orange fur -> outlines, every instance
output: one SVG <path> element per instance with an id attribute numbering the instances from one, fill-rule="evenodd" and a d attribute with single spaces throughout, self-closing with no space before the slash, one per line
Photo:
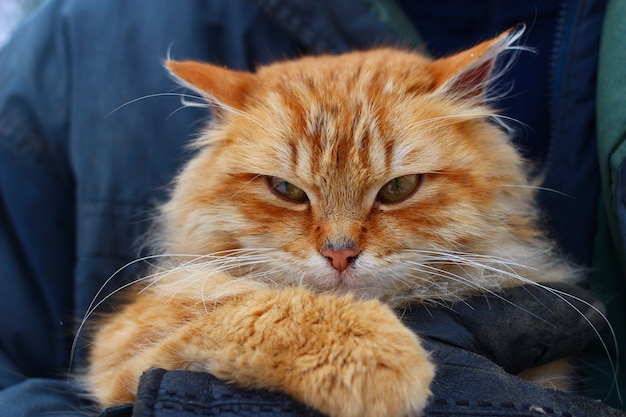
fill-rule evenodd
<path id="1" fill-rule="evenodd" d="M 111 320 L 101 331 L 101 337 L 109 341 L 95 345 L 92 355 L 97 358 L 91 371 L 91 383 L 103 404 L 110 405 L 132 401 L 138 378 L 142 372 L 152 366 L 210 372 L 220 378 L 238 382 L 241 386 L 281 390 L 325 413 L 346 416 L 402 415 L 407 409 L 421 409 L 425 404 L 434 370 L 415 335 L 403 326 L 389 308 L 374 300 L 357 302 L 350 296 L 317 295 L 303 288 L 257 289 L 232 296 L 216 305 L 197 306 L 194 300 L 174 302 L 151 290 L 142 295 L 122 314 L 133 319 L 133 324 L 120 325 Z M 122 345 L 128 351 L 121 355 L 118 350 Z M 152 340 L 143 339 L 147 334 Z"/>
<path id="2" fill-rule="evenodd" d="M 202 370 L 245 387 L 261 387 L 283 391 L 331 416 L 400 416 L 420 413 L 427 401 L 434 368 L 418 339 L 395 318 L 391 309 L 409 302 L 452 301 L 483 290 L 496 291 L 506 286 L 577 278 L 578 271 L 556 255 L 540 229 L 529 170 L 502 130 L 492 122 L 493 112 L 485 103 L 485 85 L 497 58 L 513 40 L 511 33 L 437 62 L 411 52 L 389 49 L 308 58 L 269 65 L 252 74 L 191 62 L 168 62 L 171 72 L 221 110 L 197 143 L 198 152 L 179 175 L 154 236 L 159 253 L 170 255 L 155 270 L 148 287 L 119 313 L 110 317 L 96 334 L 86 381 L 104 406 L 132 401 L 139 375 L 150 366 Z M 376 196 L 384 185 L 401 176 L 421 174 L 417 190 L 396 203 L 384 203 Z M 306 192 L 307 201 L 292 202 L 269 190 L 267 177 L 279 178 Z M 337 271 L 323 254 L 324 248 L 349 248 L 349 267 Z"/>

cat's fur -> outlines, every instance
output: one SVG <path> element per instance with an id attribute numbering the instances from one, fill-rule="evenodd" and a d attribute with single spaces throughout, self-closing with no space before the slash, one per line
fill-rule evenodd
<path id="1" fill-rule="evenodd" d="M 205 371 L 244 387 L 260 387 L 283 391 L 331 416 L 400 416 L 420 413 L 426 403 L 435 368 L 415 335 L 401 324 L 391 309 L 412 302 L 454 301 L 480 291 L 491 292 L 513 285 L 576 279 L 578 271 L 556 255 L 539 227 L 534 200 L 535 189 L 526 164 L 515 150 L 486 101 L 486 90 L 496 59 L 509 48 L 518 34 L 511 32 L 439 61 L 394 48 L 300 59 L 261 67 L 256 73 L 239 72 L 197 62 L 167 62 L 168 69 L 182 82 L 203 95 L 216 110 L 216 120 L 204 131 L 197 143 L 197 154 L 177 177 L 170 201 L 163 206 L 155 240 L 165 256 L 151 272 L 147 284 L 123 310 L 107 319 L 96 333 L 86 379 L 94 396 L 105 406 L 133 401 L 139 375 L 151 366 Z M 403 185 L 394 180 L 406 176 L 419 182 L 415 190 L 392 203 L 380 191 Z"/>

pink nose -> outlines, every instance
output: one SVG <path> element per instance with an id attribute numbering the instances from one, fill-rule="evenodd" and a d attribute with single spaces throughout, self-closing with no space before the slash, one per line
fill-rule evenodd
<path id="1" fill-rule="evenodd" d="M 332 267 L 338 271 L 338 272 L 342 272 L 347 269 L 351 262 L 353 260 L 359 255 L 360 251 L 357 249 L 352 248 L 348 248 L 337 250 L 326 248 L 321 251 L 321 253 L 324 257 L 328 258 L 331 263 Z"/>

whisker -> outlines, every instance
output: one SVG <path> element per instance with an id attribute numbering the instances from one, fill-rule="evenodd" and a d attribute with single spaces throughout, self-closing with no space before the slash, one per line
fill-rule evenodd
<path id="1" fill-rule="evenodd" d="M 617 375 L 619 356 L 614 360 L 610 353 L 608 346 L 601 336 L 599 331 L 587 316 L 568 299 L 579 302 L 588 307 L 598 314 L 607 326 L 611 335 L 613 347 L 618 351 L 617 337 L 611 324 L 602 311 L 592 304 L 581 298 L 560 290 L 555 289 L 527 278 L 514 271 L 513 267 L 521 268 L 530 271 L 534 269 L 516 262 L 501 258 L 477 254 L 473 254 L 447 250 L 411 250 L 411 251 L 425 256 L 422 262 L 437 263 L 450 263 L 458 266 L 464 265 L 510 278 L 522 284 L 530 285 L 540 288 L 553 294 L 579 314 L 588 324 L 600 342 L 606 355 L 613 372 L 613 384 L 618 384 Z M 546 320 L 534 314 L 524 310 L 521 306 L 515 306 L 549 324 Z M 456 279 L 460 278 L 465 279 L 455 274 L 450 275 L 445 273 L 441 275 Z M 514 304 L 495 293 L 488 291 L 493 295 L 508 303 Z M 492 265 L 498 265 L 509 269 L 505 270 Z M 622 400 L 621 395 L 618 391 L 620 403 Z M 421 268 L 427 266 L 420 264 Z M 550 307 L 546 306 L 547 311 Z"/>
<path id="2" fill-rule="evenodd" d="M 513 267 L 518 267 L 530 270 L 535 270 L 537 269 L 519 263 L 513 260 L 492 255 L 485 255 L 477 253 L 470 253 L 447 249 L 435 249 L 431 250 L 427 249 L 409 249 L 404 252 L 412 252 L 422 254 L 434 255 L 433 260 L 439 259 L 444 260 L 450 260 L 441 256 L 452 255 L 457 259 L 465 259 L 462 257 L 468 257 L 486 260 Z"/>
<path id="3" fill-rule="evenodd" d="M 474 255 L 470 254 L 459 254 L 452 252 L 443 252 L 450 258 L 435 258 L 434 261 L 439 260 L 445 262 L 459 263 L 465 265 L 474 267 L 480 270 L 485 270 L 506 276 L 514 279 L 523 278 L 518 274 L 510 267 L 515 266 L 528 270 L 536 270 L 536 269 L 519 264 L 519 263 L 504 259 L 495 257 L 494 258 Z M 477 258 L 480 260 L 496 261 L 494 263 L 507 266 L 509 270 L 508 271 L 483 263 L 470 259 L 472 257 Z"/>
<path id="4" fill-rule="evenodd" d="M 211 259 L 215 262 L 222 260 L 222 270 L 227 270 L 244 265 L 240 260 L 230 259 L 229 258 L 239 254 L 261 253 L 269 251 L 271 249 L 233 249 L 214 253 L 208 255 L 186 254 L 164 254 L 152 255 L 139 258 L 127 263 L 115 271 L 100 287 L 92 299 L 77 329 L 71 345 L 68 372 L 68 379 L 70 375 L 80 336 L 88 320 L 99 307 L 113 296 L 123 290 L 141 282 L 148 282 L 148 284 L 141 289 L 138 294 L 142 293 L 150 287 L 154 285 L 167 276 L 175 272 L 189 269 L 191 265 L 198 269 L 198 260 L 207 258 Z M 131 266 L 144 261 L 156 271 L 161 270 L 131 281 L 117 288 L 97 302 L 103 291 L 112 281 L 118 277 L 121 272 Z M 173 268 L 169 268 L 149 261 L 154 260 L 163 260 L 169 258 L 184 258 L 186 257 L 191 259 L 184 263 Z M 259 260 L 251 259 L 247 262 L 251 265 L 259 263 Z M 223 262 L 224 259 L 228 259 L 228 262 Z M 230 265 L 225 269 L 224 265 Z"/>
<path id="5" fill-rule="evenodd" d="M 571 199 L 575 199 L 574 197 L 566 193 L 562 192 L 558 190 L 545 187 L 528 185 L 518 184 L 507 184 L 509 185 L 505 185 L 505 187 L 518 188 L 526 188 L 533 189 L 555 193 Z"/>
<path id="6" fill-rule="evenodd" d="M 610 322 L 603 312 L 598 308 L 584 299 L 560 290 L 526 279 L 522 279 L 523 283 L 535 286 L 551 293 L 564 302 L 580 315 L 589 325 L 599 340 L 607 357 L 610 366 L 613 371 L 613 382 L 619 388 L 619 383 L 617 377 L 619 366 L 619 348 L 616 334 Z M 607 344 L 601 336 L 599 331 L 593 324 L 589 318 L 582 313 L 582 311 L 565 298 L 574 300 L 583 304 L 591 309 L 601 317 L 610 332 L 614 348 L 616 353 L 614 361 L 610 354 Z M 619 389 L 617 389 L 618 398 L 621 404 L 623 402 Z"/>
<path id="7" fill-rule="evenodd" d="M 151 98 L 168 96 L 179 97 L 183 100 L 187 98 L 192 98 L 204 103 L 203 105 L 197 104 L 192 104 L 182 103 L 186 107 L 207 107 L 207 103 L 202 97 L 190 95 L 186 93 L 178 93 L 168 92 L 164 93 L 156 93 L 147 95 L 133 99 L 117 107 L 103 117 L 106 119 L 121 109 L 138 102 L 147 99 Z"/>
<path id="8" fill-rule="evenodd" d="M 73 339 L 72 345 L 70 351 L 70 355 L 68 367 L 68 372 L 67 377 L 69 381 L 71 378 L 71 374 L 72 370 L 73 362 L 75 356 L 78 343 L 79 337 L 88 319 L 98 307 L 108 300 L 109 298 L 123 290 L 133 285 L 146 279 L 147 278 L 139 278 L 139 279 L 131 281 L 116 289 L 94 305 L 92 309 L 85 316 L 81 321 L 76 333 Z"/>
<path id="9" fill-rule="evenodd" d="M 436 267 L 420 263 L 416 263 L 421 267 L 433 269 L 441 276 L 462 284 L 468 287 L 476 289 L 495 297 L 515 307 L 541 321 L 554 327 L 554 325 L 543 318 L 535 314 L 512 302 L 496 292 L 496 291 L 472 281 L 468 278 L 462 276 Z M 452 263 L 458 266 L 465 265 L 477 268 L 483 267 L 487 268 L 492 272 L 504 274 L 515 278 L 516 279 L 525 279 L 518 274 L 505 271 L 472 261 L 464 262 L 466 260 L 462 257 L 458 255 L 454 255 L 452 260 L 445 258 L 435 258 L 435 261 L 440 261 L 443 263 Z M 446 256 L 451 254 L 443 250 L 440 255 Z M 434 251 L 424 251 L 428 252 L 437 253 Z M 489 257 L 481 256 L 487 258 Z M 526 280 L 532 282 L 534 281 Z"/>
<path id="10" fill-rule="evenodd" d="M 402 262 L 411 266 L 414 271 L 429 273 L 426 271 L 430 270 L 432 274 L 434 272 L 438 276 L 445 277 L 451 280 L 476 289 L 480 289 L 480 287 L 470 281 L 459 275 L 451 272 L 428 265 L 416 262 L 406 260 Z M 464 303 L 470 308 L 472 308 L 465 300 L 456 294 L 448 292 L 447 291 L 445 295 L 451 295 L 456 297 L 458 301 Z M 429 280 L 423 279 L 423 280 L 428 282 L 431 285 L 435 285 L 440 288 L 445 290 L 443 286 L 435 282 Z"/>

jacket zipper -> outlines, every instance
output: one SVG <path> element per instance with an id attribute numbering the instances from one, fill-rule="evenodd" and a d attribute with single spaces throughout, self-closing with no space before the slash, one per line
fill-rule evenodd
<path id="1" fill-rule="evenodd" d="M 543 172 L 545 173 L 551 170 L 554 157 L 557 138 L 557 124 L 559 104 L 559 95 L 556 90 L 562 83 L 560 72 L 562 65 L 560 58 L 563 46 L 567 40 L 565 39 L 569 9 L 571 5 L 571 0 L 565 0 L 560 4 L 555 26 L 555 31 L 552 44 L 552 52 L 550 57 L 548 66 L 549 88 L 549 107 L 550 111 L 549 120 L 549 128 L 548 147 L 543 166 L 544 166 Z"/>

